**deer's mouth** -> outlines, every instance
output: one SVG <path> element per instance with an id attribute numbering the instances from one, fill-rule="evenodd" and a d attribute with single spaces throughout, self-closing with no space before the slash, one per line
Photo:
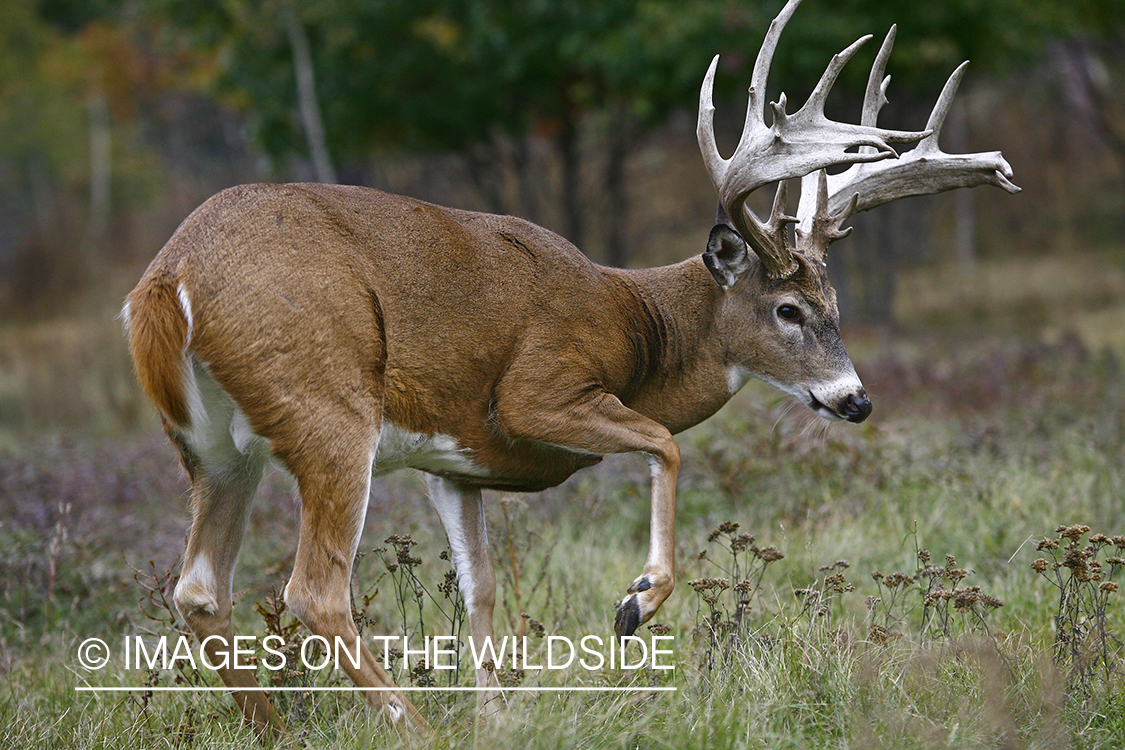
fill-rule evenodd
<path id="1" fill-rule="evenodd" d="M 807 403 L 808 407 L 823 418 L 832 421 L 842 420 L 857 423 L 864 421 L 871 413 L 871 404 L 865 393 L 861 389 L 858 394 L 849 395 L 840 401 L 837 409 L 831 408 L 818 399 L 810 390 L 808 394 L 809 399 Z"/>
<path id="2" fill-rule="evenodd" d="M 842 419 L 842 417 L 823 403 L 810 391 L 808 393 L 809 400 L 807 406 L 823 418 L 833 421 Z"/>

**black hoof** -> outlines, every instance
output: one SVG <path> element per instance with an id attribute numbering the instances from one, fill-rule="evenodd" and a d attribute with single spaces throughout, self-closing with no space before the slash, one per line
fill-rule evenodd
<path id="1" fill-rule="evenodd" d="M 631 596 L 626 598 L 619 607 L 616 613 L 615 622 L 615 632 L 618 637 L 631 636 L 641 624 L 641 614 L 639 605 L 636 596 Z"/>

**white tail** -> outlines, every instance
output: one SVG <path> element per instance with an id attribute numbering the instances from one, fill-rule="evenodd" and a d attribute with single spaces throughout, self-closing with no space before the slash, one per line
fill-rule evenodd
<path id="1" fill-rule="evenodd" d="M 681 453 L 671 435 L 713 415 L 750 376 L 776 385 L 825 418 L 862 422 L 872 408 L 841 341 L 834 293 L 824 273 L 823 255 L 849 213 L 903 195 L 990 182 L 1011 189 L 1010 170 L 998 154 L 950 158 L 933 145 L 950 93 L 926 132 L 878 130 L 872 103 L 859 126 L 829 122 L 822 114 L 823 98 L 854 46 L 835 58 L 808 103 L 792 116 L 775 104 L 773 125 L 765 126 L 763 93 L 774 45 L 799 0 L 791 0 L 771 27 L 755 67 L 747 125 L 734 158 L 719 158 L 710 128 L 713 63 L 701 94 L 700 145 L 733 228 L 720 224 L 712 230 L 705 253 L 673 266 L 632 271 L 597 266 L 559 236 L 519 219 L 455 210 L 363 188 L 306 184 L 241 186 L 215 195 L 186 219 L 153 262 L 125 304 L 131 350 L 139 381 L 157 408 L 192 482 L 192 523 L 175 601 L 190 628 L 213 649 L 230 640 L 232 576 L 253 493 L 270 455 L 295 477 L 301 497 L 300 539 L 285 601 L 307 628 L 331 641 L 355 642 L 347 584 L 365 518 L 371 477 L 404 467 L 426 472 L 430 499 L 446 528 L 477 651 L 491 636 L 495 587 L 484 520 L 481 489 L 536 490 L 551 487 L 608 454 L 640 452 L 651 462 L 651 541 L 647 561 L 617 609 L 615 631 L 625 636 L 650 619 L 674 588 L 674 500 Z M 365 648 L 359 666 L 342 661 L 357 686 L 391 688 L 363 694 L 390 719 L 424 728 L 424 720 Z M 282 723 L 246 671 L 219 669 L 244 714 L 262 735 L 282 730 Z M 744 207 L 749 191 L 781 180 L 781 197 L 765 223 Z M 813 199 L 802 201 L 797 217 L 784 216 L 784 180 L 812 175 Z M 919 140 L 918 156 L 897 158 L 887 143 Z M 850 162 L 859 166 L 832 178 L 819 169 Z M 477 685 L 497 690 L 495 675 L 482 668 Z M 796 246 L 787 225 L 800 222 Z"/>

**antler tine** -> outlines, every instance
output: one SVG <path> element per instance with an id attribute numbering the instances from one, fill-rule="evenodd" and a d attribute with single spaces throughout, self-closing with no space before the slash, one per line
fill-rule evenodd
<path id="1" fill-rule="evenodd" d="M 741 222 L 732 218 L 735 227 L 757 254 L 770 278 L 781 278 L 791 275 L 797 268 L 797 263 L 793 256 L 793 244 L 789 237 L 788 225 L 797 223 L 797 217 L 785 214 L 788 191 L 788 181 L 783 179 L 778 182 L 769 219 L 763 223 L 744 202 L 740 205 Z"/>
<path id="2" fill-rule="evenodd" d="M 749 91 L 749 99 L 742 140 L 746 140 L 752 126 L 759 125 L 764 126 L 764 115 L 768 78 L 777 44 L 785 27 L 802 0 L 788 0 L 785 6 L 771 22 L 755 61 Z"/>
<path id="3" fill-rule="evenodd" d="M 718 152 L 714 129 L 713 83 L 720 55 L 715 55 L 708 69 L 701 88 L 699 110 L 697 124 L 697 138 L 706 169 L 717 190 L 721 190 L 721 178 L 725 173 L 730 160 L 723 159 Z"/>
<path id="4" fill-rule="evenodd" d="M 886 65 L 889 59 L 897 33 L 897 25 L 892 25 L 887 34 L 882 44 L 871 69 L 866 88 L 861 120 L 861 125 L 875 128 L 880 110 L 887 102 L 886 92 L 890 81 L 890 76 L 885 76 Z"/>
<path id="5" fill-rule="evenodd" d="M 810 130 L 813 135 L 823 136 L 822 128 L 828 127 L 833 135 L 850 137 L 852 141 L 848 147 L 859 146 L 859 153 L 848 153 L 833 163 L 858 163 L 897 157 L 896 153 L 889 143 L 896 142 L 909 143 L 918 141 L 929 135 L 930 131 L 906 131 L 881 129 L 862 121 L 859 126 L 831 121 L 824 114 L 824 106 L 831 89 L 843 68 L 855 54 L 872 36 L 867 34 L 833 57 L 805 104 L 790 117 L 779 111 L 775 116 L 792 121 L 794 131 Z M 877 102 L 875 109 L 875 115 L 883 103 Z M 881 64 L 878 57 L 872 71 Z M 883 46 L 889 56 L 886 39 Z M 831 166 L 831 162 L 821 166 Z"/>
<path id="6" fill-rule="evenodd" d="M 793 116 L 796 117 L 804 113 L 807 109 L 823 116 L 825 102 L 840 73 L 844 67 L 861 47 L 873 37 L 869 34 L 864 36 L 857 40 L 844 50 L 834 55 L 803 107 Z"/>
<path id="7" fill-rule="evenodd" d="M 815 208 L 807 229 L 798 227 L 797 233 L 800 251 L 807 259 L 826 264 L 828 246 L 834 241 L 845 237 L 851 234 L 853 227 L 842 228 L 843 223 L 853 214 L 858 204 L 859 195 L 854 193 L 846 205 L 834 213 L 829 210 L 828 176 L 825 170 L 819 170 L 816 177 L 809 175 L 802 179 L 802 200 L 808 198 L 803 194 L 810 188 L 815 178 Z"/>
<path id="8" fill-rule="evenodd" d="M 892 24 L 886 35 L 870 71 L 866 87 L 860 124 L 865 127 L 876 128 L 879 112 L 888 101 L 886 94 L 890 81 L 890 76 L 885 75 L 886 66 L 891 54 L 897 34 L 897 24 Z M 798 213 L 801 218 L 800 225 L 805 234 L 811 233 L 813 217 L 827 210 L 826 205 L 822 208 L 822 201 L 819 187 L 827 184 L 823 174 L 816 178 L 811 174 L 803 177 Z M 868 154 L 878 153 L 873 146 L 861 146 L 860 152 Z M 927 128 L 929 130 L 933 123 L 933 116 Z M 809 208 L 815 199 L 815 208 Z M 852 170 L 859 169 L 857 164 Z"/>
<path id="9" fill-rule="evenodd" d="M 938 142 L 941 130 L 947 117 L 965 71 L 969 63 L 965 61 L 954 70 L 947 80 L 936 102 L 928 120 L 927 128 L 933 131 L 932 135 L 921 141 L 916 148 L 921 153 L 940 153 Z"/>
<path id="10" fill-rule="evenodd" d="M 868 127 L 876 127 L 879 113 L 888 100 L 886 94 L 890 81 L 890 76 L 885 75 L 886 64 L 889 59 L 897 33 L 897 25 L 892 25 L 887 34 L 882 44 L 871 69 L 866 87 L 861 119 L 861 125 Z M 860 151 L 866 151 L 872 147 L 861 147 Z"/>

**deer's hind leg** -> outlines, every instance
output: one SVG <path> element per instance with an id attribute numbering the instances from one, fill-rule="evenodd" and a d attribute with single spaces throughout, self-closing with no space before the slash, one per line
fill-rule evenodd
<path id="1" fill-rule="evenodd" d="M 359 416 L 363 410 L 342 410 L 326 423 L 331 425 L 331 436 L 310 433 L 294 443 L 300 450 L 290 452 L 275 443 L 275 450 L 296 478 L 301 498 L 300 534 L 292 576 L 284 591 L 287 605 L 304 625 L 329 643 L 338 663 L 362 691 L 367 702 L 382 713 L 392 725 L 405 725 L 424 731 L 429 729 L 428 723 L 399 689 L 362 641 L 352 615 L 349 583 L 366 513 L 374 457 L 379 431 L 373 415 Z"/>
<path id="2" fill-rule="evenodd" d="M 191 520 L 182 569 L 173 597 L 176 607 L 205 650 L 209 663 L 222 666 L 216 670 L 254 731 L 262 737 L 284 733 L 283 723 L 256 681 L 254 668 L 239 668 L 234 659 L 232 616 L 234 569 L 247 524 L 253 496 L 260 481 L 266 457 L 262 446 L 248 438 L 244 417 L 201 367 L 194 367 L 192 389 L 201 396 L 193 401 L 192 428 L 179 431 L 165 428 L 179 452 L 191 480 Z"/>

